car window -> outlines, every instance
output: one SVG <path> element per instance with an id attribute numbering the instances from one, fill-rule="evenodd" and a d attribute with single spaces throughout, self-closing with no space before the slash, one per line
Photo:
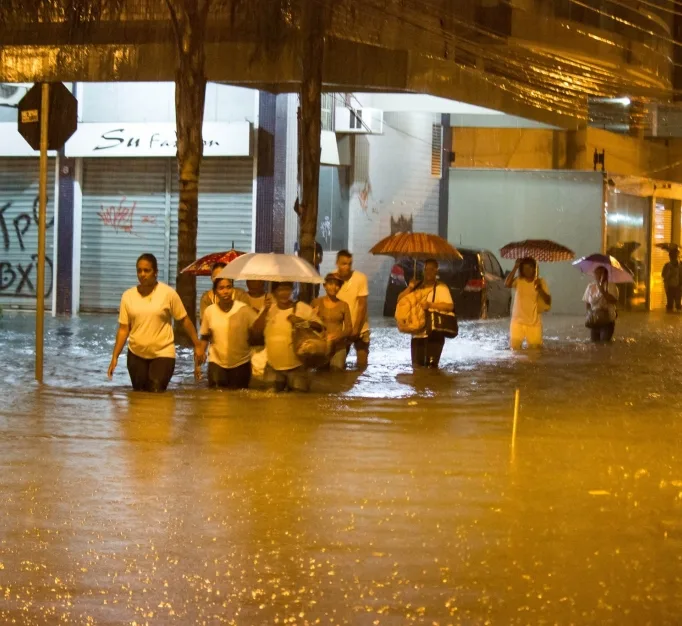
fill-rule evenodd
<path id="1" fill-rule="evenodd" d="M 483 252 L 481 255 L 485 272 L 489 274 L 495 274 L 489 255 L 487 253 Z"/>
<path id="2" fill-rule="evenodd" d="M 453 273 L 458 272 L 475 270 L 478 266 L 478 260 L 476 254 L 466 251 L 460 251 L 463 257 L 461 260 L 443 260 L 439 261 L 439 270 L 441 274 Z"/>
<path id="3" fill-rule="evenodd" d="M 493 254 L 489 253 L 489 255 L 493 269 L 492 273 L 499 276 L 503 276 L 504 274 L 502 269 L 497 259 Z"/>

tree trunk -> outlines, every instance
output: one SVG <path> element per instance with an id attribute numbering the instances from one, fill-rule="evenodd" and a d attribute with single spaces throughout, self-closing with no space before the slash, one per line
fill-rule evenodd
<path id="1" fill-rule="evenodd" d="M 299 236 L 300 256 L 312 264 L 314 260 L 318 213 L 318 195 L 321 149 L 320 141 L 321 133 L 321 98 L 323 59 L 325 43 L 324 34 L 323 8 L 312 2 L 305 16 L 304 40 L 302 50 L 302 79 L 300 95 L 299 140 L 300 180 L 302 187 L 299 211 Z M 303 301 L 310 302 L 312 298 L 312 285 L 303 285 L 301 291 Z"/>
<path id="2" fill-rule="evenodd" d="M 178 232 L 178 259 L 176 288 L 191 320 L 196 326 L 196 277 L 180 273 L 183 268 L 196 260 L 197 247 L 199 177 L 203 151 L 203 138 L 202 133 L 206 87 L 204 42 L 205 18 L 193 5 L 196 0 L 183 0 L 180 7 L 173 15 L 177 19 L 178 45 L 178 62 L 175 81 L 177 148 L 177 157 L 179 181 Z M 185 337 L 177 328 L 180 341 Z"/>

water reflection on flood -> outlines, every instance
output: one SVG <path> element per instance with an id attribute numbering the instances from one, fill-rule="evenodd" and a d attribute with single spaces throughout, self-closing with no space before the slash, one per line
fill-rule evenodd
<path id="1" fill-rule="evenodd" d="M 5 382 L 0 416 L 0 623 L 23 624 L 409 624 L 678 624 L 682 608 L 682 501 L 680 349 L 682 318 L 638 315 L 621 319 L 614 346 L 591 346 L 579 319 L 549 318 L 543 353 L 515 355 L 506 350 L 506 325 L 497 321 L 463 326 L 461 337 L 446 346 L 443 371 L 411 374 L 408 340 L 391 329 L 375 330 L 368 372 L 319 377 L 310 396 L 278 395 L 266 392 L 214 393 L 195 386 L 186 354 L 169 393 L 154 396 L 129 392 L 123 366 L 112 384 L 105 379 L 116 321 L 108 317 L 49 323 L 44 389 L 32 384 L 32 318 L 6 316 L 0 322 L 0 375 Z M 521 388 L 521 415 L 515 462 L 509 463 L 513 389 Z"/>

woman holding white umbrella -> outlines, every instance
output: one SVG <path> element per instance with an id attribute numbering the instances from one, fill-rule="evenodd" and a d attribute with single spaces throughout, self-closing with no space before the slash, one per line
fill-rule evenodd
<path id="1" fill-rule="evenodd" d="M 591 341 L 595 343 L 609 343 L 613 338 L 617 316 L 617 307 L 619 292 L 616 283 L 633 283 L 633 277 L 616 259 L 610 256 L 601 254 L 594 254 L 581 258 L 573 264 L 585 273 L 592 273 L 595 280 L 588 285 L 583 297 L 586 307 L 586 327 L 590 329 Z"/>

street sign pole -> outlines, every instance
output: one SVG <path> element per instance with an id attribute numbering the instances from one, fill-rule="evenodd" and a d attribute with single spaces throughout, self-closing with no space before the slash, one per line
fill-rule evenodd
<path id="1" fill-rule="evenodd" d="M 39 203 L 38 258 L 36 295 L 37 293 L 36 314 L 36 339 L 35 362 L 35 377 L 39 384 L 43 382 L 44 315 L 45 311 L 44 291 L 45 281 L 46 237 L 46 218 L 47 208 L 48 150 L 49 102 L 49 83 L 44 82 L 41 87 L 40 141 Z"/>
<path id="2" fill-rule="evenodd" d="M 36 299 L 35 378 L 39 383 L 43 383 L 45 292 L 46 235 L 48 161 L 47 150 L 60 150 L 77 129 L 77 100 L 62 83 L 36 83 L 18 103 L 18 131 L 26 140 L 32 149 L 40 152 L 37 280 Z"/>

